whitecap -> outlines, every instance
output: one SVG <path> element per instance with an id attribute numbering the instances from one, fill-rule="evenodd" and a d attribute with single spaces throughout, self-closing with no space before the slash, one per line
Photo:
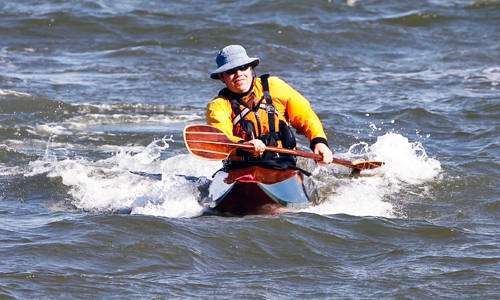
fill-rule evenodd
<path id="1" fill-rule="evenodd" d="M 376 169 L 363 171 L 361 176 L 353 177 L 336 177 L 331 174 L 339 173 L 338 166 L 333 165 L 317 167 L 314 173 L 316 176 L 321 175 L 317 180 L 317 185 L 324 188 L 321 190 L 330 190 L 319 205 L 308 208 L 301 211 L 322 214 L 336 214 L 340 213 L 361 216 L 375 216 L 391 218 L 399 216 L 395 202 L 398 193 L 403 189 L 433 181 L 440 176 L 441 165 L 438 160 L 428 157 L 423 146 L 420 142 L 411 142 L 405 137 L 399 134 L 387 133 L 382 136 L 378 137 L 376 142 L 370 146 L 364 142 L 353 145 L 347 153 L 342 154 L 336 153 L 341 158 L 355 160 L 373 160 L 386 162 L 382 167 Z"/>
<path id="2" fill-rule="evenodd" d="M 27 97 L 31 96 L 30 94 L 26 93 L 20 92 L 9 90 L 0 89 L 0 96 L 14 96 L 23 97 Z"/>
<path id="3" fill-rule="evenodd" d="M 67 158 L 59 161 L 49 149 L 43 158 L 30 163 L 31 170 L 25 176 L 32 176 L 43 173 L 50 177 L 61 177 L 62 184 L 68 187 L 69 200 L 73 206 L 80 210 L 98 213 L 120 212 L 127 211 L 133 214 L 144 214 L 177 218 L 192 217 L 201 215 L 205 209 L 200 203 L 199 183 L 189 177 L 197 178 L 210 176 L 221 166 L 219 162 L 203 161 L 186 154 L 173 156 L 165 160 L 160 160 L 161 153 L 169 150 L 168 139 L 162 139 L 153 142 L 138 152 L 128 152 L 123 149 L 108 158 L 96 161 L 91 161 L 84 158 Z M 156 174 L 160 175 L 160 180 L 151 177 Z"/>

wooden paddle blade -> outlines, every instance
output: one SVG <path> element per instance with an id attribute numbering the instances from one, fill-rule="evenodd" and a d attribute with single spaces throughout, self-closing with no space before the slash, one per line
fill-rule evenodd
<path id="1" fill-rule="evenodd" d="M 238 144 L 231 141 L 222 131 L 215 127 L 207 125 L 189 125 L 184 128 L 184 140 L 187 148 L 190 153 L 202 159 L 215 160 L 222 160 L 227 158 L 232 151 L 236 148 Z"/>
<path id="2" fill-rule="evenodd" d="M 356 162 L 353 162 L 351 163 L 353 167 L 360 170 L 364 170 L 377 168 L 382 166 L 385 163 L 382 161 L 360 161 Z"/>

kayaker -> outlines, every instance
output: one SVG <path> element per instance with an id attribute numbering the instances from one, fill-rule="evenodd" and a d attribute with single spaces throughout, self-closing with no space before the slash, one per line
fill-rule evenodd
<path id="1" fill-rule="evenodd" d="M 320 120 L 312 109 L 308 100 L 284 81 L 275 76 L 263 75 L 257 78 L 254 69 L 260 62 L 259 58 L 249 57 L 245 49 L 239 45 L 229 45 L 218 52 L 216 57 L 217 69 L 209 75 L 213 79 L 220 80 L 226 85 L 212 101 L 208 104 L 206 117 L 207 123 L 224 131 L 229 138 L 234 141 L 253 145 L 255 149 L 253 154 L 255 158 L 246 158 L 252 160 L 269 160 L 276 159 L 276 153 L 265 152 L 266 145 L 294 149 L 296 145 L 295 137 L 289 125 L 293 126 L 297 132 L 305 135 L 309 140 L 311 150 L 322 156 L 322 160 L 317 162 L 324 164 L 332 163 L 333 155 L 327 143 L 327 138 Z"/>

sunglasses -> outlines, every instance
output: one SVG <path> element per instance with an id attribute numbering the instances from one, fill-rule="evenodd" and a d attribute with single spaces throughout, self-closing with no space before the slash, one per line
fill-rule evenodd
<path id="1" fill-rule="evenodd" d="M 238 71 L 236 70 L 245 71 L 252 65 L 250 64 L 245 64 L 247 65 L 243 65 L 229 70 L 225 71 L 226 74 L 231 75 L 236 73 Z"/>

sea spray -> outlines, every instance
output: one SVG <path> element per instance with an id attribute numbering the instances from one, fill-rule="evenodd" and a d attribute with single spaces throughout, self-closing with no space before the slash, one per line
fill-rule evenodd
<path id="1" fill-rule="evenodd" d="M 423 145 L 419 142 L 411 142 L 405 137 L 399 134 L 393 133 L 388 133 L 377 138 L 377 142 L 370 148 L 376 158 L 385 162 L 385 176 L 397 182 L 399 181 L 411 184 L 418 184 L 429 181 L 437 176 L 441 169 L 440 163 L 435 159 L 428 157 Z"/>
<path id="2" fill-rule="evenodd" d="M 118 151 L 108 158 L 95 161 L 74 157 L 59 160 L 51 153 L 49 144 L 44 157 L 30 163 L 31 170 L 26 176 L 47 172 L 49 177 L 60 177 L 62 184 L 68 187 L 69 200 L 76 209 L 93 212 L 123 212 L 171 217 L 192 217 L 201 215 L 206 207 L 213 205 L 213 200 L 222 194 L 227 188 L 225 184 L 217 185 L 215 180 L 211 186 L 212 176 L 221 166 L 220 162 L 201 160 L 187 154 L 174 155 L 166 159 L 161 158 L 163 153 L 168 152 L 170 139 L 163 138 L 154 141 L 145 147 L 134 147 L 133 151 L 126 147 L 118 147 Z M 378 169 L 362 171 L 362 175 L 351 177 L 344 167 L 333 164 L 327 166 L 308 164 L 306 168 L 313 168 L 313 178 L 306 180 L 314 205 L 302 211 L 320 214 L 335 214 L 340 213 L 361 216 L 371 216 L 392 217 L 401 216 L 401 209 L 395 207 L 394 203 L 401 203 L 396 197 L 401 189 L 431 181 L 439 175 L 441 169 L 439 161 L 428 157 L 422 144 L 418 142 L 411 142 L 404 136 L 394 133 L 385 133 L 372 145 L 362 142 L 352 145 L 347 153 L 339 154 L 342 158 L 353 160 L 382 160 L 386 164 Z M 216 177 L 225 176 L 221 171 Z"/>
<path id="3" fill-rule="evenodd" d="M 214 162 L 202 161 L 187 154 L 177 155 L 164 160 L 160 159 L 161 154 L 169 149 L 168 138 L 154 141 L 140 151 L 131 152 L 121 149 L 109 158 L 93 161 L 76 157 L 57 160 L 48 149 L 45 156 L 38 160 L 30 163 L 31 171 L 26 176 L 31 176 L 42 173 L 47 173 L 48 178 L 60 177 L 63 185 L 68 188 L 69 200 L 76 209 L 91 212 L 126 212 L 134 214 L 144 214 L 171 217 L 193 217 L 202 214 L 204 207 L 198 203 L 203 197 L 200 193 L 200 186 L 209 182 L 200 178 L 210 177 L 221 166 L 220 162 Z"/>
<path id="4" fill-rule="evenodd" d="M 334 214 L 341 213 L 359 216 L 376 216 L 392 218 L 401 215 L 400 209 L 394 205 L 398 193 L 402 188 L 431 181 L 439 175 L 441 169 L 439 161 L 428 157 L 422 144 L 418 142 L 411 142 L 405 137 L 399 134 L 387 133 L 382 136 L 378 137 L 376 142 L 371 146 L 361 145 L 361 147 L 353 146 L 350 151 L 356 149 L 356 154 L 348 153 L 342 156 L 348 159 L 355 156 L 355 160 L 361 155 L 369 159 L 385 161 L 385 165 L 377 169 L 363 171 L 360 176 L 336 178 L 332 176 L 323 176 L 318 178 L 321 186 L 331 186 L 334 184 L 326 181 L 336 180 L 335 187 L 321 204 L 308 208 L 303 211 L 321 214 Z M 339 168 L 330 164 L 329 166 L 319 166 L 322 172 L 315 171 L 315 175 L 328 173 L 328 169 L 334 169 Z"/>

